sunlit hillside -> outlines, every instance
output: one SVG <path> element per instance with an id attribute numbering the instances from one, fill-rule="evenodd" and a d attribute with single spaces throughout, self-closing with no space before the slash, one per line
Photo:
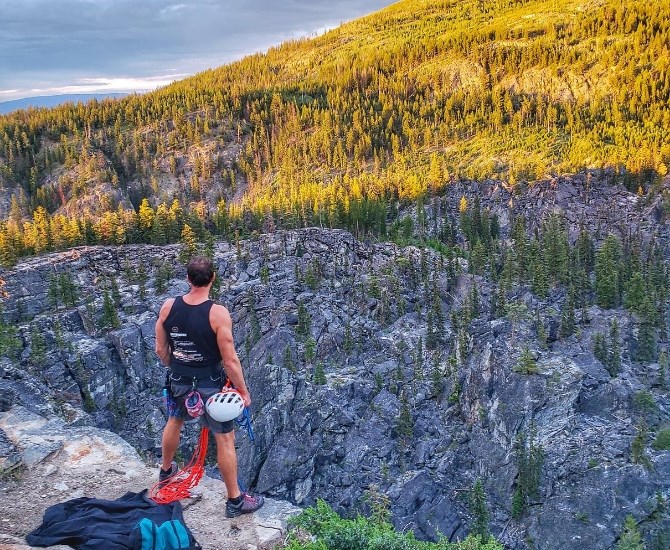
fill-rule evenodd
<path id="1" fill-rule="evenodd" d="M 406 0 L 313 39 L 295 41 L 145 95 L 46 110 L 33 110 L 0 117 L 0 175 L 7 219 L 0 245 L 11 248 L 8 257 L 85 242 L 167 242 L 179 237 L 186 222 L 201 237 L 205 229 L 225 234 L 272 227 L 318 223 L 383 233 L 385 223 L 393 218 L 396 202 L 414 200 L 457 179 L 498 178 L 512 185 L 554 174 L 593 168 L 614 169 L 631 189 L 648 192 L 670 164 L 670 1 Z M 38 223 L 57 223 L 51 231 L 24 228 L 22 221 L 40 208 Z M 135 214 L 145 197 L 144 222 Z M 152 220 L 161 218 L 157 231 Z"/>

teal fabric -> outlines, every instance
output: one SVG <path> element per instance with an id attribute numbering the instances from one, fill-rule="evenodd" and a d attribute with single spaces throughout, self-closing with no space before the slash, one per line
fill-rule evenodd
<path id="1" fill-rule="evenodd" d="M 167 521 L 158 526 L 148 518 L 144 518 L 138 523 L 137 528 L 139 530 L 141 543 L 140 550 L 179 550 L 192 548 L 185 525 L 180 520 L 173 520 Z"/>
<path id="2" fill-rule="evenodd" d="M 137 527 L 140 532 L 141 550 L 154 550 L 154 546 L 153 542 L 154 538 L 155 523 L 147 518 L 143 518 L 139 523 Z"/>

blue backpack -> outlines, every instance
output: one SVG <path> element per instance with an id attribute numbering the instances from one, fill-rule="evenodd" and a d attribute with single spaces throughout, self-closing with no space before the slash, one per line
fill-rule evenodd
<path id="1" fill-rule="evenodd" d="M 148 518 L 144 518 L 136 525 L 131 534 L 130 541 L 133 550 L 201 550 L 201 546 L 197 542 L 190 531 L 181 520 L 175 519 L 163 522 L 160 526 Z"/>

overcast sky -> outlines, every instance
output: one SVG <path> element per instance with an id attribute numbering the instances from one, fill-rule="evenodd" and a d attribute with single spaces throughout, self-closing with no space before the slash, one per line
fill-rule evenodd
<path id="1" fill-rule="evenodd" d="M 212 67 L 216 67 L 292 38 L 318 33 L 391 4 L 394 0 L 22 0 L 0 0 L 0 102 L 25 97 L 56 94 L 145 91 Z"/>

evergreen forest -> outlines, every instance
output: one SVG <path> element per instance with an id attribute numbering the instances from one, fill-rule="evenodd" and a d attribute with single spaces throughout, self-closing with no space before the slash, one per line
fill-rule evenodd
<path id="1" fill-rule="evenodd" d="M 0 215 L 0 261 L 7 267 L 23 256 L 85 244 L 165 243 L 209 239 L 211 234 L 231 239 L 255 232 L 312 225 L 349 228 L 359 236 L 385 237 L 403 206 L 435 196 L 455 182 L 495 179 L 521 192 L 532 182 L 556 174 L 597 170 L 641 194 L 653 194 L 670 164 L 670 2 L 614 1 L 587 2 L 571 0 L 405 0 L 318 37 L 293 41 L 147 94 L 47 109 L 31 109 L 0 117 Z"/>

